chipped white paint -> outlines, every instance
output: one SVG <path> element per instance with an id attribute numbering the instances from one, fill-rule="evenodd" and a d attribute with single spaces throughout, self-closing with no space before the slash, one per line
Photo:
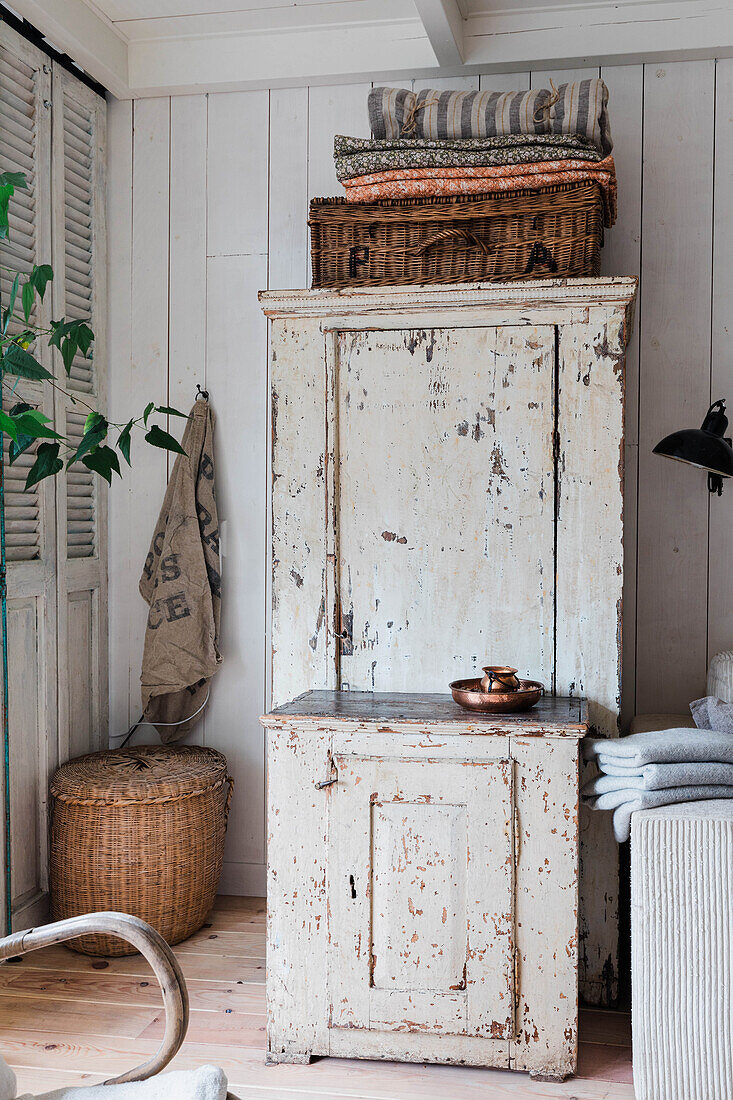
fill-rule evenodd
<path id="1" fill-rule="evenodd" d="M 317 1054 L 499 1066 L 560 1078 L 575 1071 L 577 1052 L 577 928 L 578 798 L 577 743 L 586 728 L 582 721 L 548 720 L 527 738 L 519 718 L 508 733 L 500 720 L 484 719 L 482 729 L 459 713 L 448 721 L 437 704 L 418 729 L 404 718 L 389 719 L 390 695 L 354 697 L 363 714 L 355 719 L 327 713 L 339 695 L 323 695 L 324 711 L 318 718 L 298 712 L 298 703 L 263 720 L 269 736 L 268 1056 L 271 1061 L 305 1061 Z M 336 780 L 330 787 L 316 789 L 323 780 Z"/>
<path id="2" fill-rule="evenodd" d="M 552 451 L 554 422 L 554 327 L 509 327 L 347 331 L 339 334 L 337 389 L 338 457 L 337 461 L 338 573 L 341 630 L 349 635 L 340 651 L 340 681 L 356 689 L 415 691 L 444 689 L 448 681 L 478 672 L 498 643 L 516 666 L 549 685 L 552 681 L 554 640 L 554 484 Z M 516 576 L 533 580 L 518 588 Z"/>
<path id="3" fill-rule="evenodd" d="M 329 861 L 331 936 L 329 965 L 332 1026 L 472 1035 L 508 1039 L 513 1033 L 513 933 L 511 825 L 512 768 L 509 759 L 474 762 L 410 760 L 400 756 L 334 756 L 338 779 L 331 802 Z"/>
<path id="4" fill-rule="evenodd" d="M 617 736 L 621 695 L 621 646 L 623 579 L 623 434 L 624 404 L 622 398 L 625 343 L 618 316 L 608 319 L 602 311 L 592 310 L 588 325 L 564 327 L 559 340 L 559 439 L 561 459 L 558 480 L 557 643 L 556 679 L 558 692 L 583 695 L 588 701 L 589 723 L 603 736 Z M 593 1003 L 612 1003 L 619 993 L 614 949 L 595 930 L 618 920 L 618 846 L 613 836 L 609 816 L 596 814 L 582 807 L 580 936 L 584 997 Z"/>
<path id="5" fill-rule="evenodd" d="M 263 310 L 272 318 L 273 460 L 273 702 L 279 704 L 310 688 L 343 686 L 359 690 L 439 690 L 487 661 L 505 661 L 560 692 L 587 696 L 591 722 L 606 733 L 616 733 L 620 693 L 623 470 L 623 363 L 637 280 L 617 277 L 548 282 L 262 293 Z M 583 879 L 582 993 L 594 1003 L 612 1000 L 616 992 L 617 908 L 617 854 L 606 835 L 593 827 Z"/>

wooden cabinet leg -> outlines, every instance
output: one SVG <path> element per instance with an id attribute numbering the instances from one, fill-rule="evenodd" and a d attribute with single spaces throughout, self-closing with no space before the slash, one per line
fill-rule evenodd
<path id="1" fill-rule="evenodd" d="M 312 1060 L 312 1056 L 310 1052 L 288 1051 L 273 1051 L 267 1050 L 265 1059 L 266 1065 L 285 1064 L 294 1064 L 305 1065 L 310 1064 Z"/>

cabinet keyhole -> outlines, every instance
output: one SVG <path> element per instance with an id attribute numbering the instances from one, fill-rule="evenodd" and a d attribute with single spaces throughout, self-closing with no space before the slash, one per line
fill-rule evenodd
<path id="1" fill-rule="evenodd" d="M 355 883 L 353 874 L 349 875 L 349 880 L 351 892 L 351 898 L 355 900 L 357 896 L 355 887 Z"/>

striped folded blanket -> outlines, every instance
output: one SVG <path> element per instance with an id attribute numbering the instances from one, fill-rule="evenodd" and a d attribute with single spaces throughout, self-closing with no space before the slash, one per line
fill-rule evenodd
<path id="1" fill-rule="evenodd" d="M 416 93 L 406 89 L 379 87 L 372 89 L 368 97 L 368 111 L 372 135 L 376 138 L 418 137 L 440 139 L 460 139 L 517 134 L 533 134 L 580 135 L 591 141 L 606 156 L 613 149 L 608 114 L 608 89 L 602 80 L 595 78 L 562 84 L 556 88 L 516 92 L 422 90 Z"/>
<path id="2" fill-rule="evenodd" d="M 514 166 L 417 169 L 407 169 L 370 174 L 343 181 L 346 201 L 356 203 L 367 203 L 391 199 L 416 198 L 428 198 L 457 195 L 473 195 L 534 190 L 541 187 L 574 182 L 595 181 L 600 185 L 604 208 L 604 224 L 609 227 L 615 223 L 617 211 L 617 185 L 613 158 L 609 157 L 597 164 L 578 161 L 541 162 Z"/>
<path id="3" fill-rule="evenodd" d="M 341 181 L 371 173 L 409 168 L 456 167 L 482 167 L 540 162 L 551 160 L 576 159 L 595 163 L 602 161 L 602 155 L 593 144 L 585 139 L 571 135 L 547 135 L 505 135 L 500 137 L 445 140 L 429 139 L 366 139 L 337 135 L 334 140 L 334 156 L 337 178 Z"/>

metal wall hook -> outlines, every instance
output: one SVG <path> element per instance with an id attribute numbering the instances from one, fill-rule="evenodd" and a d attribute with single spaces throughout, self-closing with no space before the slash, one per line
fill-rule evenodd
<path id="1" fill-rule="evenodd" d="M 209 395 L 208 391 L 201 388 L 200 384 L 197 384 L 197 389 L 196 400 L 200 397 L 207 401 L 209 400 Z"/>

